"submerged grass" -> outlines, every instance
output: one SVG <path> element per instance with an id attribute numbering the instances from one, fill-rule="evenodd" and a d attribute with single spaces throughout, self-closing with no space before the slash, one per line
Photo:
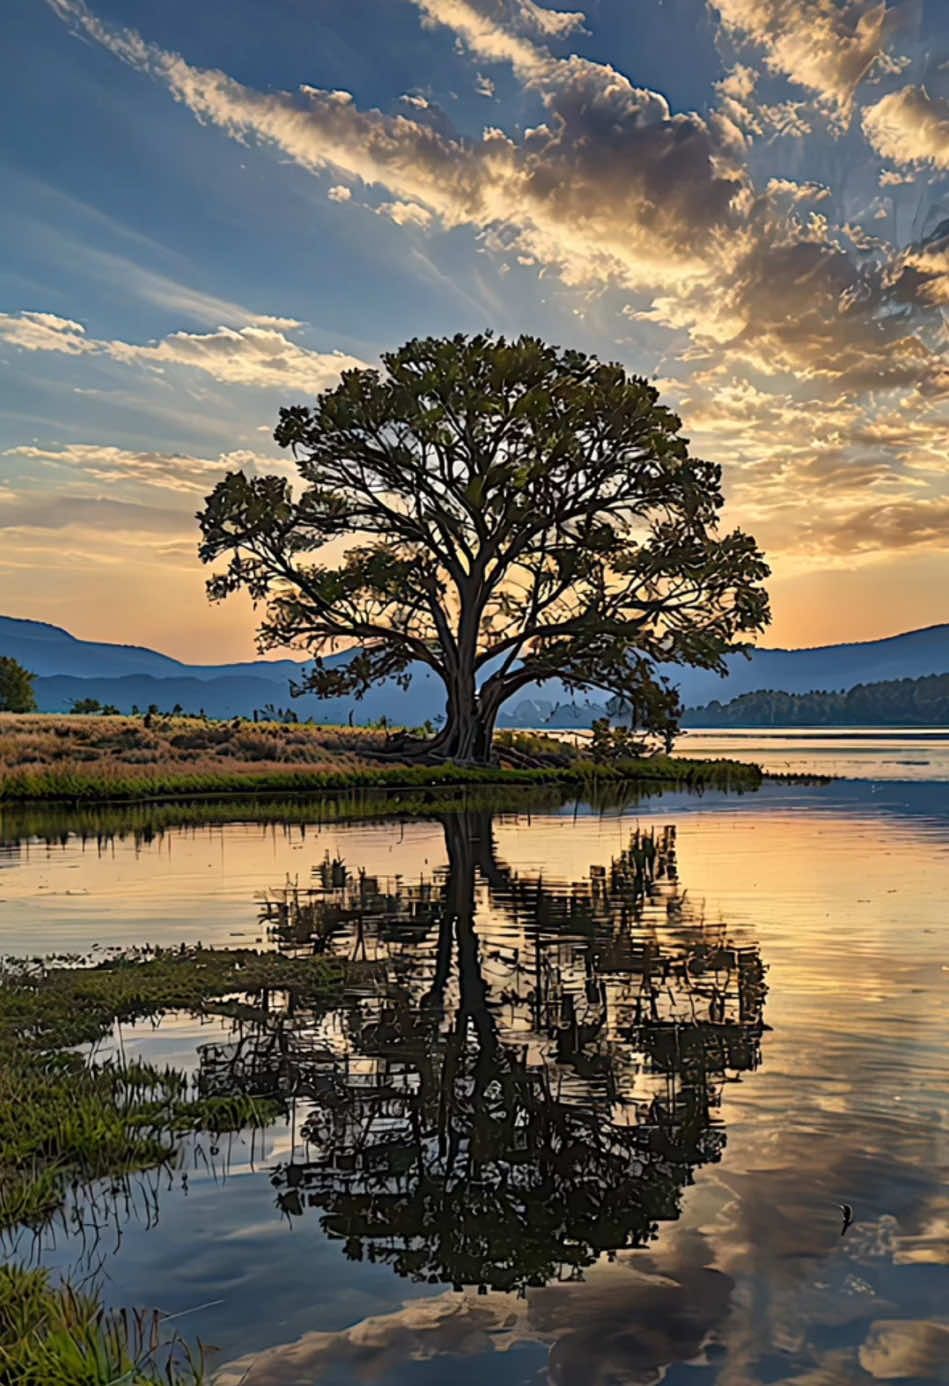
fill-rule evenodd
<path id="1" fill-rule="evenodd" d="M 109 1035 L 114 1025 L 181 1009 L 204 1015 L 227 1010 L 229 997 L 281 990 L 313 1008 L 328 1004 L 341 988 L 347 969 L 339 960 L 200 948 L 169 950 L 144 949 L 117 956 L 97 966 L 80 966 L 77 959 L 6 960 L 0 964 L 0 1231 L 22 1226 L 42 1227 L 62 1206 L 70 1189 L 165 1163 L 184 1134 L 195 1130 L 214 1134 L 270 1124 L 286 1111 L 279 1094 L 262 1092 L 209 1097 L 194 1092 L 182 1072 L 143 1063 L 98 1062 L 93 1051 L 80 1052 Z M 166 1338 L 158 1311 L 105 1310 L 95 1294 L 52 1282 L 44 1271 L 9 1265 L 0 1268 L 0 1386 L 199 1386 L 206 1378 L 203 1358 L 176 1336 Z"/>
<path id="2" fill-rule="evenodd" d="M 181 1072 L 142 1063 L 99 1062 L 76 1051 L 77 1046 L 93 1046 L 109 1034 L 116 1021 L 131 1021 L 173 1010 L 212 1014 L 224 997 L 275 989 L 291 991 L 305 1003 L 317 1006 L 327 1003 L 343 982 L 344 965 L 328 958 L 288 959 L 275 954 L 198 948 L 119 957 L 93 968 L 7 961 L 0 972 L 0 1227 L 41 1224 L 61 1206 L 71 1185 L 124 1174 L 169 1160 L 182 1134 L 196 1130 L 218 1132 L 268 1124 L 283 1111 L 282 1103 L 272 1094 L 219 1098 L 195 1096 Z"/>
<path id="3" fill-rule="evenodd" d="M 199 1386 L 207 1380 L 202 1352 L 190 1349 L 177 1335 L 168 1338 L 163 1331 L 162 1316 L 156 1311 L 105 1310 L 95 1294 L 62 1284 L 54 1285 L 45 1271 L 10 1265 L 0 1267 L 0 1386 Z"/>

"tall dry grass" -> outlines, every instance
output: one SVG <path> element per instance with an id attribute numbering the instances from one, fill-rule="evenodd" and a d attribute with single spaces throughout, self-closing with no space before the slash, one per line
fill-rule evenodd
<path id="1" fill-rule="evenodd" d="M 759 767 L 726 761 L 698 761 L 658 756 L 603 765 L 574 756 L 564 765 L 562 755 L 541 754 L 530 742 L 519 750 L 517 735 L 498 741 L 500 766 L 410 764 L 378 756 L 385 746 L 385 734 L 376 730 L 275 723 L 215 722 L 193 718 L 0 714 L 0 803 L 37 801 L 110 802 L 242 793 L 276 794 L 381 787 L 391 788 L 568 783 L 595 785 L 615 781 L 663 782 L 740 788 L 755 787 L 762 781 Z"/>
<path id="2" fill-rule="evenodd" d="M 278 787 L 296 778 L 347 777 L 378 769 L 377 753 L 384 748 L 385 737 L 382 731 L 245 721 L 220 722 L 182 716 L 139 717 L 88 715 L 0 714 L 0 798 L 67 796 L 85 797 L 95 785 L 98 797 L 147 795 L 177 788 L 213 791 L 233 787 L 236 781 L 247 779 L 273 781 Z"/>
<path id="3" fill-rule="evenodd" d="M 370 764 L 385 746 L 385 733 L 375 730 L 245 721 L 221 722 L 183 716 L 154 716 L 147 724 L 144 718 L 127 716 L 15 714 L 0 713 L 0 774 L 68 765 L 89 768 L 106 776 L 127 774 L 130 768 L 159 767 L 205 773 L 226 770 L 301 767 L 329 771 L 355 770 Z"/>

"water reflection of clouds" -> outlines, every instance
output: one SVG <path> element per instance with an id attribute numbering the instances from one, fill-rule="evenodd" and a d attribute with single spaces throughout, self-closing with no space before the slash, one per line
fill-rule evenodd
<path id="1" fill-rule="evenodd" d="M 526 1300 L 499 1293 L 450 1292 L 408 1303 L 392 1314 L 367 1319 L 339 1333 L 306 1333 L 295 1341 L 227 1364 L 220 1372 L 220 1386 L 302 1386 L 329 1378 L 387 1382 L 401 1380 L 412 1364 L 442 1357 L 503 1353 L 531 1343 L 548 1349 L 548 1381 L 557 1386 L 621 1386 L 659 1381 L 671 1364 L 705 1359 L 707 1347 L 727 1316 L 733 1286 L 730 1278 L 706 1263 L 709 1251 L 698 1233 L 673 1234 L 661 1263 L 648 1254 L 633 1257 L 625 1253 L 592 1269 L 583 1282 L 555 1284 L 530 1292 Z"/>
<path id="2" fill-rule="evenodd" d="M 949 1326 L 930 1320 L 878 1320 L 872 1324 L 867 1338 L 859 1351 L 859 1361 L 864 1370 L 877 1379 L 886 1380 L 904 1378 L 936 1378 L 939 1374 L 949 1371 Z"/>
<path id="3" fill-rule="evenodd" d="M 301 1285 L 296 1298 L 278 1308 L 294 1341 L 239 1360 L 253 1367 L 243 1386 L 308 1386 L 321 1381 L 367 1380 L 395 1384 L 453 1380 L 452 1356 L 466 1359 L 479 1380 L 524 1381 L 516 1350 L 524 1349 L 557 1386 L 656 1383 L 675 1364 L 700 1363 L 719 1386 L 868 1386 L 875 1379 L 940 1381 L 947 1354 L 938 1276 L 949 1258 L 949 1215 L 940 1190 L 943 1009 L 944 841 L 927 787 L 890 785 L 871 799 L 868 786 L 831 786 L 828 791 L 778 790 L 727 804 L 692 800 L 679 821 L 679 853 L 689 891 L 737 926 L 733 938 L 756 937 L 771 971 L 763 1070 L 724 1091 L 728 1149 L 722 1165 L 706 1165 L 685 1197 L 684 1215 L 651 1248 L 590 1267 L 583 1282 L 529 1290 L 526 1296 L 442 1292 L 360 1320 L 340 1332 L 300 1332 L 314 1322 L 344 1322 L 323 1312 L 320 1285 Z M 421 824 L 313 829 L 302 855 L 288 838 L 239 826 L 214 837 L 174 832 L 174 857 L 117 849 L 126 883 L 107 860 L 89 862 L 98 896 L 87 905 L 60 901 L 57 908 L 109 920 L 141 938 L 164 910 L 221 941 L 250 918 L 246 906 L 255 891 L 338 850 L 371 871 L 431 874 L 445 860 L 439 827 Z M 632 830 L 634 818 L 505 820 L 498 828 L 499 853 L 512 868 L 581 878 Z M 268 1229 L 227 1214 L 222 1194 L 218 1223 L 201 1248 L 218 1247 L 221 1276 L 235 1270 L 222 1241 L 247 1241 Z M 641 818 L 679 819 L 671 800 L 641 808 Z M 856 1220 L 842 1239 L 836 1203 L 854 1203 Z M 389 1305 L 404 1292 L 395 1277 L 374 1302 Z M 300 1256 L 274 1235 L 275 1257 Z M 247 1328 L 230 1351 L 260 1340 Z M 242 1376 L 231 1364 L 221 1386 L 235 1386 Z M 425 1377 L 422 1366 L 443 1355 L 447 1359 Z M 74 843 L 62 853 L 62 868 L 76 859 Z M 494 986 L 493 959 L 485 959 L 485 978 Z M 220 1342 L 210 1321 L 200 1336 Z M 360 1269 L 345 1264 L 354 1285 Z M 285 1275 L 281 1297 L 293 1293 Z"/>
<path id="4" fill-rule="evenodd" d="M 708 1236 L 690 1227 L 672 1226 L 653 1251 L 621 1254 L 592 1268 L 581 1283 L 556 1283 L 529 1292 L 524 1300 L 504 1293 L 447 1292 L 408 1302 L 394 1312 L 365 1319 L 339 1332 L 306 1332 L 294 1341 L 231 1361 L 220 1369 L 219 1386 L 314 1386 L 322 1380 L 399 1383 L 413 1381 L 420 1364 L 446 1358 L 444 1381 L 454 1377 L 451 1358 L 484 1358 L 482 1379 L 523 1380 L 523 1373 L 503 1356 L 519 1347 L 533 1346 L 544 1351 L 547 1366 L 537 1378 L 553 1386 L 653 1386 L 678 1364 L 710 1369 L 721 1386 L 862 1386 L 871 1378 L 942 1382 L 949 1355 L 949 1329 L 933 1307 L 929 1318 L 895 1318 L 893 1306 L 858 1274 L 861 1255 L 840 1254 L 840 1293 L 830 1294 L 832 1275 L 778 1234 L 763 1262 L 736 1227 L 737 1240 L 730 1248 L 718 1231 Z"/>

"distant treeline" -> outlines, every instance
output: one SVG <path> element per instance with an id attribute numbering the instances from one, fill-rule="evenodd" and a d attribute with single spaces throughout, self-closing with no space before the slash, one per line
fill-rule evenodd
<path id="1" fill-rule="evenodd" d="M 859 725 L 916 726 L 949 726 L 949 673 L 922 677 L 859 684 L 846 691 L 815 691 L 800 693 L 766 690 L 744 694 L 725 703 L 715 700 L 701 707 L 687 709 L 682 722 L 687 726 L 853 726 Z"/>

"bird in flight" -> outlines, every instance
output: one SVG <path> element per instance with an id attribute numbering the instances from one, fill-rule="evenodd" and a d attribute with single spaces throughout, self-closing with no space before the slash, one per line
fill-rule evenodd
<path id="1" fill-rule="evenodd" d="M 849 1203 L 845 1203 L 837 1205 L 841 1212 L 842 1216 L 841 1237 L 845 1234 L 847 1230 L 853 1222 L 853 1208 Z"/>

